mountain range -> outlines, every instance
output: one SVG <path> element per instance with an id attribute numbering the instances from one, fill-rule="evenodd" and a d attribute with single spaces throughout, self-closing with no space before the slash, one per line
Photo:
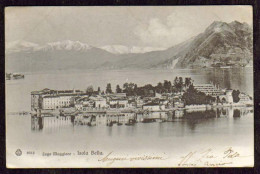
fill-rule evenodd
<path id="1" fill-rule="evenodd" d="M 161 50 L 165 50 L 167 48 L 153 47 L 139 47 L 135 46 L 129 47 L 121 45 L 108 45 L 104 46 L 100 47 L 100 48 L 105 50 L 111 53 L 118 54 L 122 54 L 139 53 L 144 53 L 148 52 Z"/>
<path id="2" fill-rule="evenodd" d="M 22 41 L 18 40 L 19 41 L 14 41 L 7 44 L 6 47 L 6 52 L 9 53 L 19 52 L 26 51 L 28 52 L 33 51 L 52 51 L 56 50 L 75 51 L 87 51 L 92 48 L 94 47 L 89 45 L 88 44 L 77 41 L 66 40 L 48 43 L 44 45 L 38 45 L 38 44 L 26 41 Z M 129 47 L 122 45 L 105 45 L 107 46 L 97 47 L 111 53 L 116 54 L 121 54 L 140 53 L 144 53 L 159 50 L 164 50 L 167 48 L 151 47 L 137 47 L 135 46 Z"/>
<path id="3" fill-rule="evenodd" d="M 72 41 L 68 40 L 49 43 L 42 45 L 24 41 L 17 41 L 6 44 L 6 71 L 13 72 L 30 72 L 55 70 L 78 69 L 132 69 L 171 68 L 193 68 L 208 67 L 217 62 L 222 63 L 231 62 L 241 64 L 248 64 L 253 58 L 253 36 L 252 27 L 247 24 L 236 21 L 229 23 L 215 21 L 200 34 L 184 42 L 167 49 L 163 48 L 143 47 L 129 47 L 121 45 L 109 45 L 98 48 L 78 41 Z"/>

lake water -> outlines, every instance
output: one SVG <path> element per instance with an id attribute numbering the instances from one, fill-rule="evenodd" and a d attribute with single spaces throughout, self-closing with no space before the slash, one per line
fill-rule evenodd
<path id="1" fill-rule="evenodd" d="M 197 83 L 208 83 L 211 81 L 219 83 L 222 88 L 240 89 L 239 90 L 253 96 L 253 72 L 251 68 L 246 68 L 242 69 L 220 69 L 184 70 L 157 70 L 135 71 L 89 71 L 52 72 L 48 73 L 26 74 L 24 80 L 6 81 L 6 108 L 7 112 L 6 121 L 7 129 L 6 133 L 7 141 L 7 162 L 10 167 L 18 166 L 31 167 L 95 167 L 106 166 L 111 167 L 120 165 L 131 167 L 145 166 L 156 167 L 162 166 L 167 167 L 176 167 L 183 157 L 190 152 L 200 152 L 204 150 L 211 149 L 212 153 L 219 155 L 215 161 L 220 162 L 227 162 L 229 166 L 253 166 L 253 152 L 254 141 L 253 124 L 254 116 L 252 108 L 227 108 L 219 112 L 215 110 L 210 112 L 185 113 L 181 118 L 175 118 L 170 115 L 167 122 L 161 122 L 145 123 L 139 122 L 130 127 L 125 125 L 119 126 L 115 125 L 110 127 L 105 125 L 91 126 L 79 124 L 75 124 L 70 118 L 67 119 L 59 117 L 43 118 L 44 125 L 41 128 L 37 127 L 38 121 L 33 119 L 30 115 L 12 115 L 11 112 L 24 111 L 30 111 L 30 92 L 36 90 L 40 90 L 44 88 L 57 89 L 86 89 L 88 85 L 93 85 L 96 89 L 99 85 L 103 91 L 107 83 L 111 83 L 114 89 L 117 83 L 121 85 L 126 82 L 134 82 L 140 86 L 149 83 L 156 85 L 159 81 L 168 80 L 174 81 L 175 76 L 190 77 Z M 144 155 L 153 156 L 160 155 L 164 160 L 132 161 L 128 160 L 116 161 L 110 165 L 106 162 L 98 161 L 111 152 L 113 157 L 122 156 L 127 158 L 130 156 L 142 156 Z M 234 159 L 227 159 L 223 157 L 225 151 L 230 148 L 242 156 Z M 43 156 L 43 153 L 52 153 L 55 152 L 64 152 L 71 153 L 72 156 Z M 23 155 L 19 156 L 15 155 L 16 149 L 21 149 Z M 199 166 L 205 166 L 206 161 L 195 163 Z M 90 153 L 87 155 L 78 155 L 77 151 Z M 91 155 L 91 151 L 95 151 L 97 155 Z M 30 152 L 34 152 L 34 154 L 26 154 Z M 101 151 L 104 155 L 99 155 Z"/>
<path id="2" fill-rule="evenodd" d="M 107 83 L 111 83 L 113 91 L 118 83 L 121 87 L 126 82 L 132 82 L 140 86 L 147 84 L 151 84 L 155 85 L 159 82 L 163 82 L 165 80 L 169 80 L 173 83 L 175 76 L 190 77 L 194 80 L 194 83 L 208 83 L 213 82 L 219 84 L 221 88 L 227 88 L 238 89 L 242 92 L 246 92 L 251 96 L 253 96 L 253 68 L 244 68 L 242 69 L 208 69 L 196 70 L 192 69 L 176 70 L 153 70 L 135 71 L 137 70 L 129 71 L 84 71 L 86 72 L 78 71 L 62 71 L 46 73 L 26 74 L 24 79 L 20 80 L 6 81 L 6 107 L 8 112 L 19 111 L 30 111 L 30 92 L 36 90 L 41 90 L 45 88 L 54 89 L 80 89 L 84 90 L 91 85 L 97 90 L 98 85 L 104 91 Z"/>

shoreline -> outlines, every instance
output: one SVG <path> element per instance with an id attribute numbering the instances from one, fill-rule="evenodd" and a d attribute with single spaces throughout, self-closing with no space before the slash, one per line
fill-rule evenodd
<path id="1" fill-rule="evenodd" d="M 238 103 L 234 103 L 232 104 L 228 104 L 208 105 L 186 105 L 185 107 L 179 108 L 174 108 L 159 110 L 146 110 L 138 108 L 116 109 L 110 109 L 112 108 L 104 109 L 90 109 L 85 111 L 77 110 L 73 109 L 75 108 L 61 108 L 53 110 L 45 110 L 41 109 L 41 114 L 47 114 L 56 115 L 56 114 L 60 115 L 61 112 L 59 111 L 63 110 L 63 111 L 67 109 L 74 110 L 71 112 L 66 112 L 63 114 L 67 115 L 71 115 L 75 114 L 76 115 L 79 113 L 114 113 L 112 112 L 119 113 L 131 113 L 142 114 L 146 112 L 150 113 L 153 112 L 168 112 L 182 110 L 195 111 L 193 112 L 199 111 L 203 111 L 221 108 L 231 107 L 232 108 L 247 107 L 247 108 L 251 107 L 254 108 L 254 104 Z M 23 111 L 19 112 L 9 112 L 5 114 L 8 115 L 26 115 L 30 114 L 33 115 L 37 115 L 37 112 L 35 111 Z"/>

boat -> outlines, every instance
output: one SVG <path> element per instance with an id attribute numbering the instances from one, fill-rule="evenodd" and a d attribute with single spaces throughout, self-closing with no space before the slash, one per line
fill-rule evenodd
<path id="1" fill-rule="evenodd" d="M 144 118 L 142 122 L 143 123 L 151 123 L 156 122 L 156 119 L 154 119 Z"/>
<path id="2" fill-rule="evenodd" d="M 20 79 L 24 79 L 24 75 L 23 74 L 15 73 L 6 73 L 6 80 L 13 80 L 11 79 L 15 80 Z"/>
<path id="3" fill-rule="evenodd" d="M 13 73 L 13 79 L 23 79 L 24 77 L 24 75 L 22 74 Z"/>
<path id="4" fill-rule="evenodd" d="M 11 73 L 6 73 L 6 80 L 11 80 Z"/>

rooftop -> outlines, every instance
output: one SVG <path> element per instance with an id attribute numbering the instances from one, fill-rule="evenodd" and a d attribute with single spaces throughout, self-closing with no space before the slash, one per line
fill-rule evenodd
<path id="1" fill-rule="evenodd" d="M 33 91 L 32 90 L 31 95 L 34 95 L 39 94 L 37 95 L 44 94 L 84 94 L 84 92 L 80 90 L 53 90 L 46 88 L 45 89 L 38 91 Z"/>

